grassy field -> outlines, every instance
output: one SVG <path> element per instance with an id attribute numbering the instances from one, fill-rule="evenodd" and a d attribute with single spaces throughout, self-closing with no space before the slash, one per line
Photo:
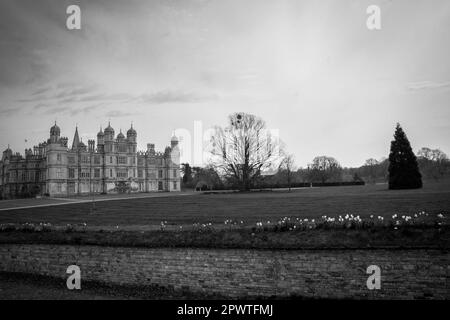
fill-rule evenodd
<path id="1" fill-rule="evenodd" d="M 105 201 L 97 204 L 95 214 L 91 213 L 91 203 L 70 204 L 52 207 L 33 208 L 8 211 L 0 211 L 0 223 L 33 223 L 48 222 L 54 225 L 76 224 L 85 223 L 89 226 L 116 227 L 141 230 L 142 228 L 160 225 L 161 221 L 167 221 L 166 225 L 191 225 L 195 223 L 210 223 L 222 226 L 227 219 L 243 221 L 244 225 L 253 225 L 259 221 L 275 221 L 286 216 L 291 217 L 312 218 L 324 215 L 333 216 L 351 214 L 367 217 L 371 215 L 389 216 L 396 213 L 411 215 L 423 211 L 432 214 L 442 213 L 446 215 L 450 212 L 450 185 L 431 183 L 418 190 L 401 190 L 391 191 L 384 185 L 340 187 L 309 188 L 286 192 L 261 192 L 226 194 L 199 194 L 187 196 L 175 196 Z"/>
<path id="2" fill-rule="evenodd" d="M 96 203 L 97 210 L 91 214 L 91 203 L 70 203 L 54 206 L 0 211 L 0 244 L 49 244 L 148 247 L 232 248 L 283 250 L 358 249 L 369 249 L 380 248 L 393 250 L 433 248 L 448 253 L 450 246 L 450 227 L 448 223 L 450 210 L 450 183 L 429 183 L 419 190 L 404 190 L 388 191 L 386 185 L 312 188 L 301 189 L 290 192 L 281 191 L 265 192 L 179 195 L 152 195 L 146 198 L 113 199 Z M 117 287 L 96 283 L 84 283 L 83 293 L 69 292 L 64 288 L 65 282 L 58 279 L 0 273 L 0 298 L 29 299 L 154 299 L 165 298 L 174 299 L 193 298 L 187 293 L 156 287 L 149 288 Z M 329 221 L 330 217 L 344 216 L 353 213 L 353 217 Z M 20 206 L 20 201 L 12 200 L 9 205 Z M 223 223 L 231 219 L 238 224 Z M 48 221 L 51 225 L 39 225 Z M 27 205 L 35 203 L 28 200 Z"/>

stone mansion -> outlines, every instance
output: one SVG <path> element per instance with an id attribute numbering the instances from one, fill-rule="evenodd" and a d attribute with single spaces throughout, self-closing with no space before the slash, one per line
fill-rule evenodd
<path id="1" fill-rule="evenodd" d="M 60 129 L 56 124 L 50 128 L 50 136 L 48 140 L 30 149 L 25 150 L 25 154 L 13 153 L 9 147 L 4 151 L 0 164 L 0 198 L 6 198 L 25 197 L 43 195 L 60 197 L 95 193 L 99 194 L 112 193 L 146 192 L 159 191 L 180 191 L 180 154 L 177 137 L 171 137 L 171 147 L 167 146 L 164 152 L 156 152 L 153 144 L 147 144 L 147 151 L 137 151 L 137 133 L 133 126 L 128 130 L 126 136 L 121 132 L 115 137 L 115 132 L 111 125 L 97 133 L 97 145 L 94 140 L 89 140 L 87 145 L 80 141 L 77 127 L 75 131 L 72 146 L 68 147 L 68 138 L 60 136 Z"/>

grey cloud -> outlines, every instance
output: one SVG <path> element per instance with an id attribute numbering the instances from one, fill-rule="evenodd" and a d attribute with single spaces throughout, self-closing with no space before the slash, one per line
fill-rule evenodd
<path id="1" fill-rule="evenodd" d="M 106 96 L 107 100 L 113 100 L 122 101 L 131 100 L 135 98 L 135 97 L 129 94 L 125 93 L 118 93 L 116 94 L 111 94 Z"/>
<path id="2" fill-rule="evenodd" d="M 48 105 L 43 103 L 40 103 L 36 105 L 32 108 L 37 110 L 40 109 L 44 109 L 48 107 Z"/>
<path id="3" fill-rule="evenodd" d="M 129 112 L 125 112 L 120 110 L 111 110 L 104 115 L 109 118 L 122 117 L 131 116 L 136 114 L 134 114 Z"/>
<path id="4" fill-rule="evenodd" d="M 86 96 L 82 96 L 75 101 L 87 102 L 85 101 L 128 101 L 133 99 L 133 96 L 129 94 L 123 93 L 111 94 L 107 94 L 97 93 L 99 94 L 94 94 Z"/>
<path id="5" fill-rule="evenodd" d="M 0 114 L 3 118 L 4 117 L 10 116 L 19 112 L 21 110 L 18 108 L 0 108 Z"/>
<path id="6" fill-rule="evenodd" d="M 412 82 L 407 84 L 407 88 L 410 90 L 420 90 L 433 89 L 450 87 L 450 81 L 443 82 L 429 81 L 421 81 L 419 82 Z"/>
<path id="7" fill-rule="evenodd" d="M 0 28 L 2 35 L 2 39 L 0 42 L 0 74 L 0 86 L 8 87 L 21 86 L 25 84 L 38 83 L 43 83 L 50 78 L 54 63 L 50 57 L 52 52 L 50 48 L 53 32 L 52 28 L 61 25 L 59 20 L 64 20 L 64 15 L 60 15 L 60 10 L 64 8 L 64 3 L 55 5 L 55 2 L 47 1 L 15 1 L 5 0 L 0 2 Z"/>
<path id="8" fill-rule="evenodd" d="M 93 93 L 97 90 L 98 86 L 96 85 L 79 85 L 72 83 L 65 83 L 61 84 L 57 84 L 56 86 L 51 86 L 40 88 L 34 91 L 29 98 L 24 98 L 16 100 L 19 102 L 36 102 L 44 100 L 49 101 L 53 100 L 57 100 L 60 102 L 72 102 L 79 101 L 79 96 L 82 95 Z"/>
<path id="9" fill-rule="evenodd" d="M 59 99 L 63 98 L 67 100 L 78 101 L 80 100 L 80 96 L 86 95 L 88 94 L 93 96 L 98 89 L 98 85 L 74 85 L 70 87 L 62 89 L 53 96 L 54 99 Z"/>
<path id="10" fill-rule="evenodd" d="M 42 101 L 62 103 L 97 101 L 128 101 L 134 99 L 132 95 L 125 93 L 107 94 L 98 92 L 102 89 L 97 85 L 77 85 L 73 83 L 64 83 L 54 86 L 56 87 L 42 88 L 38 89 L 31 94 L 31 97 L 17 100 L 19 102 L 37 102 Z M 39 104 L 39 108 L 44 107 L 43 105 Z"/>
<path id="11" fill-rule="evenodd" d="M 155 104 L 174 103 L 187 103 L 202 102 L 206 101 L 215 100 L 218 98 L 216 94 L 201 94 L 190 92 L 165 91 L 164 91 L 154 93 L 150 94 L 145 94 L 140 97 L 141 101 L 145 103 Z"/>
<path id="12" fill-rule="evenodd" d="M 105 104 L 101 103 L 99 104 L 97 104 L 84 107 L 80 108 L 72 108 L 70 112 L 71 115 L 76 115 L 80 113 L 86 113 L 91 112 L 100 108 Z"/>
<path id="13" fill-rule="evenodd" d="M 65 106 L 55 106 L 57 107 L 52 107 L 44 111 L 45 115 L 46 114 L 60 113 L 70 111 L 70 108 L 69 108 Z"/>
<path id="14" fill-rule="evenodd" d="M 37 102 L 38 104 L 34 106 L 34 109 L 48 109 L 52 112 L 54 104 L 67 104 L 77 102 L 120 102 L 124 103 L 133 101 L 151 104 L 178 103 L 197 103 L 219 99 L 216 94 L 206 94 L 193 92 L 171 91 L 161 91 L 149 94 L 143 94 L 139 96 L 134 96 L 127 93 L 118 93 L 108 94 L 98 92 L 98 86 L 91 85 L 77 86 L 73 84 L 69 85 L 66 84 L 62 85 L 60 84 L 55 87 L 54 92 L 50 95 L 49 90 L 39 89 L 34 92 L 35 96 L 28 98 L 16 100 L 20 102 Z M 81 111 L 76 110 L 71 114 L 76 114 Z M 41 95 L 46 92 L 48 95 Z"/>
<path id="15" fill-rule="evenodd" d="M 45 87 L 38 89 L 31 94 L 31 96 L 34 96 L 41 95 L 46 92 L 47 92 L 51 89 L 50 85 L 49 87 Z"/>

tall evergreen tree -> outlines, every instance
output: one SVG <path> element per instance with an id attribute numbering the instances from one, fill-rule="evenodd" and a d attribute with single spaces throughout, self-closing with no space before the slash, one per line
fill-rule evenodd
<path id="1" fill-rule="evenodd" d="M 391 143 L 391 146 L 389 158 L 389 189 L 407 189 L 422 188 L 422 177 L 418 167 L 417 159 L 412 149 L 409 141 L 399 123 L 397 123 L 394 139 Z"/>

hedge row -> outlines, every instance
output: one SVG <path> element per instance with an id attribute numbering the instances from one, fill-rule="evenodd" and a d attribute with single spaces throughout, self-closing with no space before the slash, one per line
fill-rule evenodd
<path id="1" fill-rule="evenodd" d="M 346 186 L 352 186 L 365 185 L 365 181 L 348 181 L 346 182 L 311 182 L 313 183 L 307 182 L 302 182 L 292 183 L 289 185 L 286 183 L 264 184 L 259 184 L 251 189 L 265 189 L 288 188 L 302 188 L 311 187 Z M 230 188 L 224 187 L 213 187 L 212 190 L 231 190 L 236 188 L 228 187 Z"/>

